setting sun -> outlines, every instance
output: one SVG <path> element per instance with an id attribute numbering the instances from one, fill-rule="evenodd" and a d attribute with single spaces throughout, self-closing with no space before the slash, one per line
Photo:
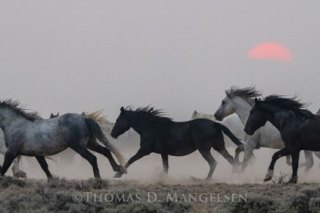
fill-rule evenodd
<path id="1" fill-rule="evenodd" d="M 268 42 L 266 43 L 261 43 L 252 48 L 248 53 L 248 57 L 252 59 L 261 60 L 277 60 L 287 62 L 291 62 L 292 60 L 292 55 L 289 49 L 286 47 L 278 43 Z"/>

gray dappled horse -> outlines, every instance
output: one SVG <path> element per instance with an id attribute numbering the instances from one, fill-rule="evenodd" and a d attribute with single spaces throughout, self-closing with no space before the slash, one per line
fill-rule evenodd
<path id="1" fill-rule="evenodd" d="M 20 162 L 21 156 L 17 156 L 14 160 L 12 164 L 13 165 L 12 168 L 13 175 L 16 177 L 26 178 L 27 177 L 26 173 L 22 170 L 21 170 L 20 166 Z M 2 131 L 0 131 L 0 154 L 5 155 L 7 149 L 6 147 L 4 135 Z M 51 112 L 50 118 L 53 118 L 59 116 L 59 112 L 58 114 L 52 114 Z M 43 119 L 41 118 L 39 117 L 39 119 Z"/>
<path id="2" fill-rule="evenodd" d="M 0 126 L 4 133 L 7 150 L 5 154 L 4 162 L 1 168 L 1 175 L 4 175 L 15 158 L 20 155 L 30 156 L 34 156 L 49 179 L 52 178 L 45 157 L 56 154 L 68 148 L 72 149 L 79 154 L 89 162 L 93 168 L 94 176 L 100 179 L 100 175 L 97 163 L 97 159 L 88 149 L 102 154 L 108 158 L 112 166 L 114 171 L 121 172 L 125 172 L 125 169 L 121 166 L 123 163 L 123 158 L 116 148 L 111 145 L 106 138 L 98 124 L 93 119 L 87 118 L 79 114 L 68 113 L 61 116 L 49 119 L 42 119 L 35 113 L 29 113 L 19 107 L 18 101 L 6 100 L 0 102 Z M 117 157 L 120 165 L 115 162 L 111 152 Z M 97 144 L 98 139 L 104 146 Z"/>

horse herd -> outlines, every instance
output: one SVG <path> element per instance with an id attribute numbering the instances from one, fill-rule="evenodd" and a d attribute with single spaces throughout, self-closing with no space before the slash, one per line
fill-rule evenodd
<path id="1" fill-rule="evenodd" d="M 211 179 L 217 163 L 211 152 L 212 148 L 219 152 L 236 170 L 241 164 L 241 172 L 246 169 L 255 149 L 262 147 L 278 149 L 273 155 L 264 181 L 272 179 L 275 163 L 281 156 L 287 156 L 287 163 L 292 165 L 292 175 L 288 183 L 296 183 L 300 149 L 305 151 L 305 169 L 309 170 L 313 164 L 313 154 L 320 158 L 320 131 L 320 117 L 307 110 L 303 104 L 294 98 L 287 98 L 283 96 L 273 95 L 260 99 L 261 95 L 254 87 L 238 88 L 232 88 L 226 91 L 226 95 L 221 104 L 213 116 L 200 114 L 195 111 L 190 121 L 180 122 L 175 122 L 171 118 L 164 116 L 162 112 L 151 107 L 146 107 L 134 109 L 130 107 L 121 107 L 119 116 L 112 128 L 107 130 L 106 124 L 101 121 L 98 116 L 84 113 L 80 114 L 72 113 L 51 115 L 49 119 L 42 118 L 36 113 L 28 112 L 20 107 L 18 101 L 6 100 L 0 102 L 0 123 L 4 136 L 4 143 L 0 145 L 0 151 L 4 152 L 4 161 L 0 169 L 3 176 L 13 162 L 13 175 L 20 177 L 25 177 L 25 173 L 19 169 L 19 156 L 34 156 L 49 179 L 53 178 L 46 161 L 47 156 L 55 155 L 68 148 L 72 149 L 91 164 L 95 178 L 101 178 L 96 158 L 91 151 L 104 155 L 109 161 L 113 169 L 116 173 L 114 177 L 118 178 L 127 172 L 128 167 L 134 162 L 151 153 L 161 154 L 164 172 L 167 173 L 169 168 L 169 156 L 184 156 L 198 150 L 203 158 L 207 161 L 210 167 L 207 179 Z M 120 151 L 108 141 L 106 135 L 109 134 L 116 139 L 131 128 L 140 135 L 140 148 L 126 163 Z M 235 157 L 231 156 L 226 148 L 225 138 L 227 138 L 236 146 Z M 243 160 L 240 164 L 239 155 L 243 150 L 244 154 Z M 229 115 L 236 114 L 239 119 Z"/>

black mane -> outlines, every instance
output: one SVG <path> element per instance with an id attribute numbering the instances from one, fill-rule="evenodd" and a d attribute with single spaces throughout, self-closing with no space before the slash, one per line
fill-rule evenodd
<path id="1" fill-rule="evenodd" d="M 19 102 L 15 100 L 10 99 L 6 99 L 8 100 L 0 101 L 0 107 L 5 107 L 10 109 L 16 113 L 16 114 L 20 115 L 28 120 L 33 121 L 42 118 L 37 114 L 39 113 L 33 112 L 26 112 L 26 109 L 25 109 L 21 107 Z"/>
<path id="2" fill-rule="evenodd" d="M 306 104 L 301 102 L 295 97 L 291 98 L 287 98 L 283 96 L 277 95 L 272 95 L 265 97 L 265 98 L 263 102 L 267 104 L 274 105 L 287 110 L 291 110 L 300 114 L 304 116 L 309 118 L 313 118 L 315 116 L 313 113 L 306 109 Z"/>
<path id="3" fill-rule="evenodd" d="M 172 119 L 168 117 L 164 116 L 164 115 L 163 111 L 158 109 L 154 109 L 154 107 L 147 106 L 145 107 L 140 107 L 136 109 L 134 109 L 130 106 L 129 106 L 125 108 L 126 113 L 127 112 L 133 112 L 143 116 L 146 118 L 152 119 L 154 120 L 171 121 L 172 121 Z"/>
<path id="4" fill-rule="evenodd" d="M 229 91 L 228 89 L 225 94 L 231 97 L 235 97 L 236 96 L 241 97 L 247 99 L 255 98 L 261 96 L 261 93 L 254 88 L 256 87 L 249 87 L 241 88 L 231 87 Z"/>

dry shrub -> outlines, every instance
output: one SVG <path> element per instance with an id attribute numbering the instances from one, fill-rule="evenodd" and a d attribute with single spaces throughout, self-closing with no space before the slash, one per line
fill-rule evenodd
<path id="1" fill-rule="evenodd" d="M 107 180 L 97 179 L 92 178 L 87 180 L 67 180 L 63 178 L 53 178 L 52 180 L 48 181 L 48 184 L 47 184 L 49 188 L 60 189 L 73 189 L 81 191 L 89 191 L 95 189 L 107 189 L 109 185 L 109 183 Z"/>
<path id="2" fill-rule="evenodd" d="M 20 187 L 24 187 L 26 185 L 26 181 L 21 179 L 19 179 L 9 176 L 0 176 L 0 184 L 1 188 L 6 188 L 10 186 L 15 185 Z"/>
<path id="3" fill-rule="evenodd" d="M 190 211 L 191 209 L 191 205 L 186 203 L 172 202 L 162 202 L 156 203 L 138 202 L 134 202 L 136 203 L 132 203 L 125 205 L 121 205 L 116 208 L 116 212 L 119 213 L 185 213 Z"/>
<path id="4" fill-rule="evenodd" d="M 221 208 L 221 212 L 233 212 L 237 213 L 246 212 L 269 212 L 275 212 L 279 213 L 292 212 L 304 212 L 308 213 L 315 212 L 319 212 L 320 204 L 320 188 L 313 189 L 305 188 L 307 189 L 302 189 L 298 191 L 296 195 L 290 196 L 282 197 L 266 195 L 262 195 L 254 193 L 248 193 L 247 201 L 241 200 L 241 202 L 233 202 L 225 203 Z M 276 187 L 284 187 L 280 185 Z M 291 186 L 294 187 L 294 185 Z"/>
<path id="5" fill-rule="evenodd" d="M 138 202 L 130 200 L 118 200 L 116 199 L 110 202 L 100 201 L 92 199 L 83 199 L 79 201 L 75 201 L 73 198 L 73 193 L 78 193 L 83 194 L 93 192 L 91 193 L 100 194 L 109 193 L 115 196 L 128 196 L 139 192 L 138 190 L 129 187 L 122 189 L 111 191 L 107 189 L 109 185 L 107 181 L 103 180 L 90 179 L 83 181 L 74 180 L 70 181 L 63 179 L 56 178 L 50 181 L 21 180 L 10 177 L 3 177 L 0 181 L 0 208 L 0 212 L 19 212 L 30 213 L 51 212 L 72 213 L 79 212 L 96 213 L 94 212 L 102 213 L 106 212 L 110 213 L 135 212 L 150 212 L 161 213 L 176 212 L 182 213 L 187 212 L 191 208 L 190 204 L 167 202 L 148 203 L 144 199 Z"/>

